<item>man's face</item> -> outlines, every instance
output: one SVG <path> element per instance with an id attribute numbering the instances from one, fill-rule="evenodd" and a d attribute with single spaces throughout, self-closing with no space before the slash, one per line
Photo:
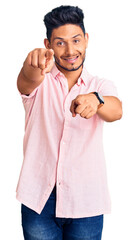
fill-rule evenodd
<path id="1" fill-rule="evenodd" d="M 54 54 L 55 60 L 57 67 L 61 70 L 63 69 L 67 71 L 74 71 L 79 69 L 82 65 L 84 61 L 85 57 L 85 52 L 87 47 L 88 41 L 88 34 L 84 34 L 82 30 L 79 26 L 72 24 L 68 24 L 61 26 L 54 30 L 53 29 L 50 44 L 47 39 L 45 42 L 45 46 L 53 49 L 54 50 Z"/>

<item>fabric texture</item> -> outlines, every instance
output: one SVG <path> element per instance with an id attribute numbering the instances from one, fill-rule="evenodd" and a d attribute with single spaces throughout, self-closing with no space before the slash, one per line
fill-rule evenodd
<path id="1" fill-rule="evenodd" d="M 117 97 L 117 91 L 114 85 L 111 81 L 90 75 L 84 67 L 81 75 L 76 84 L 68 91 L 68 82 L 64 75 L 57 69 L 56 65 L 54 65 L 52 71 L 46 74 L 43 82 L 28 96 L 21 94 L 25 111 L 25 132 L 23 144 L 23 162 L 16 190 L 17 191 L 16 198 L 23 204 L 40 214 L 46 203 L 55 184 L 57 185 L 56 217 L 75 218 L 87 217 L 110 213 L 111 207 L 109 192 L 108 187 L 104 153 L 103 148 L 103 125 L 104 121 L 96 114 L 89 119 L 82 118 L 78 113 L 74 118 L 70 111 L 71 101 L 81 94 L 86 94 L 92 92 L 98 92 L 103 96 L 113 96 Z"/>

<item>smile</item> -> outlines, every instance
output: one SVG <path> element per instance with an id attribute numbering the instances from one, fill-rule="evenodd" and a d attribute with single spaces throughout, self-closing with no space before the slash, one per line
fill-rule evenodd
<path id="1" fill-rule="evenodd" d="M 77 56 L 73 58 L 62 58 L 65 60 L 69 63 L 73 63 L 77 60 L 79 56 Z"/>

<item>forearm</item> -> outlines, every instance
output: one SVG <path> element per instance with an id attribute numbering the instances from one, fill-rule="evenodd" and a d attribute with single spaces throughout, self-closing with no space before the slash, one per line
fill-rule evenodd
<path id="1" fill-rule="evenodd" d="M 43 71 L 39 68 L 35 68 L 30 65 L 26 62 L 25 61 L 21 70 L 21 72 L 23 76 L 23 77 L 27 79 L 27 81 L 34 82 L 41 81 L 44 77 L 43 75 L 42 77 L 41 71 Z"/>
<path id="2" fill-rule="evenodd" d="M 105 96 L 103 97 L 104 99 L 104 103 L 105 101 L 104 105 L 97 110 L 97 113 L 100 117 L 101 118 L 105 121 L 108 122 L 112 122 L 118 120 L 120 120 L 122 116 L 122 105 L 121 101 L 117 98 L 112 96 Z"/>
<path id="3" fill-rule="evenodd" d="M 33 90 L 34 89 L 41 83 L 44 77 L 42 79 L 42 75 L 40 79 L 40 76 L 36 71 L 32 71 L 24 72 L 24 69 L 22 68 L 19 74 L 17 81 L 17 86 L 19 90 L 22 94 L 30 94 Z M 36 76 L 35 73 L 35 72 L 36 72 Z"/>

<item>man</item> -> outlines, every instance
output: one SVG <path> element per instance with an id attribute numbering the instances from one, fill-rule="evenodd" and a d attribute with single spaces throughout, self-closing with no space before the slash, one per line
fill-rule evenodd
<path id="1" fill-rule="evenodd" d="M 27 240 L 45 240 L 49 239 L 58 240 L 100 240 L 102 235 L 103 221 L 103 215 L 110 212 L 110 201 L 107 184 L 105 165 L 102 140 L 102 130 L 104 121 L 111 122 L 120 119 L 122 115 L 122 107 L 115 88 L 112 82 L 92 76 L 88 73 L 84 66 L 85 55 L 88 42 L 88 35 L 85 31 L 83 20 L 84 16 L 82 10 L 77 7 L 67 6 L 61 6 L 51 11 L 44 17 L 44 21 L 47 31 L 47 39 L 44 40 L 45 48 L 41 49 L 36 48 L 28 54 L 18 77 L 17 85 L 22 97 L 26 115 L 25 124 L 24 149 L 24 158 L 17 189 L 17 198 L 22 204 L 22 223 L 24 238 Z"/>

